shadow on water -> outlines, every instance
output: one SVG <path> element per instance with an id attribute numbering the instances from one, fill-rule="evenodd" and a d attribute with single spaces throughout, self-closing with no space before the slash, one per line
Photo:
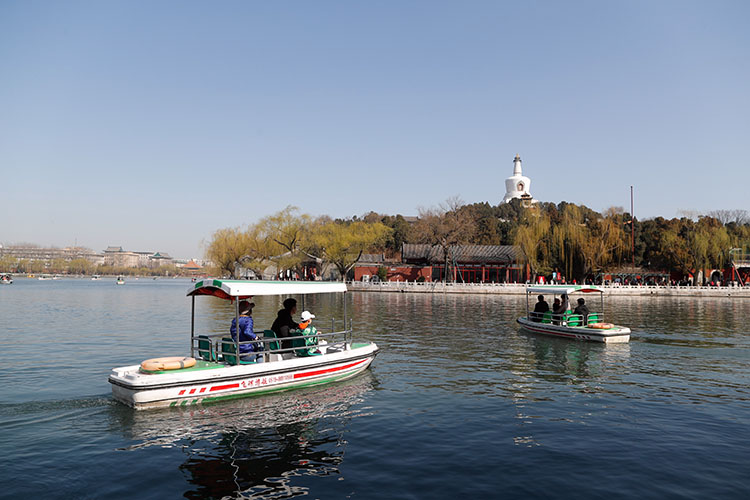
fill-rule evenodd
<path id="1" fill-rule="evenodd" d="M 219 498 L 229 496 L 239 498 L 286 498 L 308 493 L 309 483 L 296 478 L 336 476 L 340 473 L 338 466 L 344 461 L 346 442 L 345 435 L 353 418 L 371 415 L 372 409 L 358 405 L 378 385 L 375 377 L 368 371 L 348 381 L 284 393 L 240 399 L 192 408 L 177 408 L 148 411 L 136 411 L 119 405 L 112 407 L 110 425 L 112 431 L 121 433 L 135 443 L 119 451 L 130 452 L 152 447 L 180 449 L 185 457 L 179 468 L 192 488 L 184 492 L 185 498 Z"/>

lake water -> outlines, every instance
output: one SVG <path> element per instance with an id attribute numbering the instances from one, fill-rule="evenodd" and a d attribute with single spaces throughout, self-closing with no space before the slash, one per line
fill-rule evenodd
<path id="1" fill-rule="evenodd" d="M 131 280 L 117 287 L 113 279 L 42 281 L 18 278 L 12 286 L 0 286 L 0 347 L 5 357 L 0 367 L 0 498 L 284 498 L 306 494 L 314 498 L 738 498 L 750 497 L 750 299 L 608 298 L 605 305 L 613 322 L 629 325 L 633 331 L 630 344 L 605 346 L 520 333 L 514 321 L 525 309 L 524 297 L 408 294 L 348 293 L 348 311 L 354 317 L 355 339 L 376 341 L 381 349 L 370 371 L 343 383 L 186 409 L 169 409 L 137 412 L 113 401 L 107 378 L 110 369 L 157 356 L 188 353 L 191 300 L 185 297 L 189 280 Z M 198 332 L 225 332 L 233 310 L 217 298 L 196 298 Z M 344 316 L 341 297 L 318 296 L 305 299 L 320 328 Z M 269 326 L 281 302 L 277 297 L 258 297 L 254 314 L 256 327 Z"/>

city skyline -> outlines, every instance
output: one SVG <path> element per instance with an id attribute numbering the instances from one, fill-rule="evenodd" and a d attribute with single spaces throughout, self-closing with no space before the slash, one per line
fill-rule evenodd
<path id="1" fill-rule="evenodd" d="M 167 1 L 152 5 L 114 2 L 75 1 L 53 4 L 8 1 L 0 4 L 0 99 L 5 119 L 0 122 L 0 170 L 5 188 L 0 201 L 0 242 L 64 247 L 76 244 L 100 251 L 114 245 L 136 251 L 165 251 L 177 259 L 203 258 L 202 244 L 219 228 L 242 226 L 294 204 L 307 214 L 346 217 L 368 213 L 413 215 L 457 195 L 466 203 L 501 203 L 515 154 L 520 154 L 536 200 L 582 204 L 600 212 L 613 205 L 629 209 L 631 184 L 635 190 L 635 216 L 641 219 L 723 209 L 748 209 L 750 112 L 750 34 L 744 25 L 750 10 L 745 2 L 636 2 L 613 4 L 590 2 L 505 4 L 491 1 L 364 4 L 329 2 L 277 4 L 226 1 L 218 5 Z"/>

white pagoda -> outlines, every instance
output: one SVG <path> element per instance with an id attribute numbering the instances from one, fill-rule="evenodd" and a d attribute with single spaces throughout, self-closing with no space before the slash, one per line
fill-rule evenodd
<path id="1" fill-rule="evenodd" d="M 506 203 L 515 198 L 519 198 L 523 200 L 527 203 L 533 203 L 533 199 L 529 191 L 530 189 L 531 180 L 527 177 L 522 175 L 522 168 L 520 156 L 516 155 L 514 162 L 514 166 L 513 175 L 505 180 L 506 192 L 502 202 Z"/>

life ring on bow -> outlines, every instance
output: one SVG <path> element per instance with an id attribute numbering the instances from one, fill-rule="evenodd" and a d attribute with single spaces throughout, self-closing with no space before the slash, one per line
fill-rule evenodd
<path id="1" fill-rule="evenodd" d="M 143 361 L 140 366 L 144 371 L 155 372 L 153 371 L 175 370 L 193 367 L 196 363 L 195 358 L 189 357 L 181 357 L 168 357 L 154 358 Z"/>
<path id="2" fill-rule="evenodd" d="M 610 323 L 604 323 L 598 322 L 600 323 L 594 323 L 588 324 L 588 328 L 597 329 L 609 329 L 614 327 L 614 325 Z"/>

